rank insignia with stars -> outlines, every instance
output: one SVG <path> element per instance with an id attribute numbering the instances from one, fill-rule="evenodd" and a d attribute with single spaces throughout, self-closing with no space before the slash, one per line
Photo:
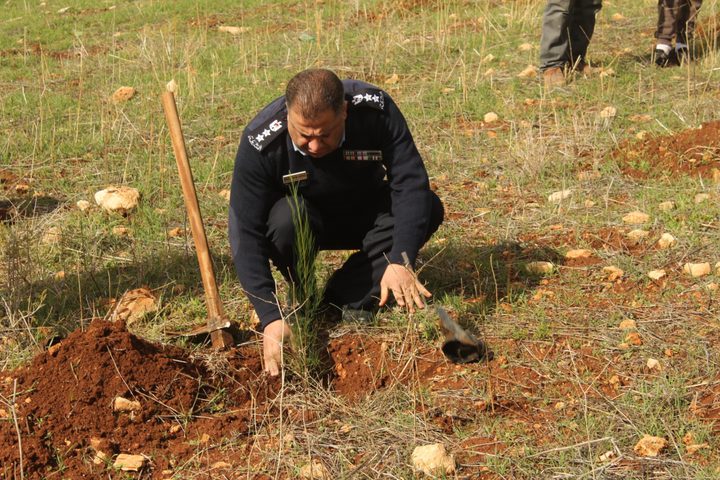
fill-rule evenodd
<path id="1" fill-rule="evenodd" d="M 276 138 L 282 132 L 287 129 L 287 122 L 285 112 L 279 112 L 279 113 L 261 126 L 248 134 L 248 141 L 256 150 L 261 151 Z"/>
<path id="2" fill-rule="evenodd" d="M 373 88 L 364 89 L 349 93 L 349 101 L 354 106 L 368 106 L 380 110 L 384 110 L 384 95 L 381 90 Z"/>

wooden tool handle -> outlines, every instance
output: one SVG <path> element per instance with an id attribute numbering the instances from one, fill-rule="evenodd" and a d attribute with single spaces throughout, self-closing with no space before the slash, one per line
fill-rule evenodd
<path id="1" fill-rule="evenodd" d="M 162 103 L 172 142 L 182 188 L 184 200 L 190 224 L 200 269 L 205 295 L 208 312 L 208 329 L 211 333 L 213 347 L 224 348 L 232 344 L 232 336 L 227 332 L 220 329 L 226 322 L 222 304 L 220 300 L 212 262 L 210 255 L 191 170 L 188 160 L 185 144 L 173 92 L 167 91 L 162 94 Z"/>

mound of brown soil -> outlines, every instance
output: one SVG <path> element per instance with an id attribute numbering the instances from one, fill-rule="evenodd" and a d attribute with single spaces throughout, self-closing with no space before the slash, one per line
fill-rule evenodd
<path id="1" fill-rule="evenodd" d="M 31 364 L 0 379 L 0 392 L 3 396 L 0 414 L 0 478 L 18 478 L 21 467 L 26 478 L 39 479 L 60 470 L 63 478 L 101 478 L 108 467 L 104 462 L 93 462 L 97 449 L 107 455 L 107 463 L 112 464 L 114 455 L 122 453 L 144 455 L 149 459 L 144 472 L 158 479 L 162 470 L 171 468 L 192 457 L 199 447 L 210 446 L 215 439 L 247 433 L 252 415 L 261 415 L 265 397 L 274 396 L 279 383 L 266 384 L 256 350 L 236 351 L 213 374 L 202 362 L 193 361 L 183 349 L 152 344 L 129 333 L 121 322 L 113 323 L 96 320 L 84 331 L 76 331 L 56 347 L 37 356 Z M 142 407 L 137 412 L 114 412 L 113 401 L 116 396 L 138 401 Z M 20 466 L 20 449 L 24 460 Z"/>
<path id="2" fill-rule="evenodd" d="M 680 132 L 674 135 L 653 137 L 638 141 L 628 141 L 623 143 L 613 155 L 621 164 L 622 169 L 625 174 L 638 178 L 642 178 L 678 174 L 699 175 L 711 177 L 714 168 L 720 169 L 720 121 L 706 122 L 698 129 L 691 129 Z"/>

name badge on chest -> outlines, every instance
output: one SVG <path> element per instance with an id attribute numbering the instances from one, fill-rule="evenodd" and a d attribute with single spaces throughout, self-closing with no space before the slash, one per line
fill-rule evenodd
<path id="1" fill-rule="evenodd" d="M 307 180 L 308 176 L 306 171 L 299 171 L 301 172 L 292 173 L 282 176 L 283 184 L 286 185 Z"/>
<path id="2" fill-rule="evenodd" d="M 343 150 L 343 159 L 347 161 L 360 161 L 379 162 L 383 160 L 382 151 L 380 150 Z"/>

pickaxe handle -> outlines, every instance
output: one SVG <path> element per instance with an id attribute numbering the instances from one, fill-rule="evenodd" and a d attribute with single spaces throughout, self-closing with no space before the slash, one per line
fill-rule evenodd
<path id="1" fill-rule="evenodd" d="M 207 328 L 210 333 L 213 347 L 218 348 L 225 348 L 232 345 L 232 337 L 229 332 L 222 329 L 228 325 L 219 296 L 212 261 L 207 244 L 207 240 L 200 211 L 191 169 L 189 164 L 182 130 L 173 92 L 167 91 L 162 94 L 162 104 L 169 129 L 182 188 L 184 200 L 190 224 L 200 269 L 204 290 L 208 315 Z"/>

